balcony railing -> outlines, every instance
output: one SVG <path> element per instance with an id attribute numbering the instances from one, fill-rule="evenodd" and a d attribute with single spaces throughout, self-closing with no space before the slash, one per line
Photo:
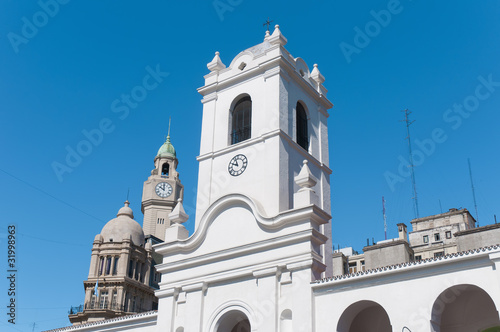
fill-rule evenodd
<path id="1" fill-rule="evenodd" d="M 83 311 L 83 305 L 78 305 L 80 306 L 74 306 L 76 307 L 71 306 L 69 312 L 68 310 L 68 314 L 73 315 Z"/>
<path id="2" fill-rule="evenodd" d="M 251 134 L 251 127 L 249 126 L 247 126 L 237 130 L 233 130 L 231 133 L 231 144 L 235 144 L 241 142 L 250 138 Z"/>

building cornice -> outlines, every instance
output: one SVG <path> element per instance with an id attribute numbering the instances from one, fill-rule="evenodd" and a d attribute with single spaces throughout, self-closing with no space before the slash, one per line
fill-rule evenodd
<path id="1" fill-rule="evenodd" d="M 139 328 L 151 325 L 155 325 L 157 317 L 158 311 L 150 311 L 132 315 L 123 316 L 116 318 L 103 320 L 90 323 L 83 324 L 70 326 L 51 330 L 43 331 L 46 332 L 53 332 L 76 331 L 91 331 L 97 328 L 107 329 L 105 331 L 118 331 L 123 330 L 123 323 L 127 323 L 127 329 L 134 328 Z"/>
<path id="2" fill-rule="evenodd" d="M 438 214 L 420 218 L 415 219 L 411 220 L 412 225 L 413 224 L 431 220 L 436 219 L 452 216 L 456 215 L 460 215 L 466 213 L 470 215 L 472 217 L 467 209 L 461 209 L 459 210 L 446 212 L 441 214 Z"/>
<path id="3" fill-rule="evenodd" d="M 468 261 L 475 258 L 482 257 L 490 261 L 493 253 L 500 253 L 500 244 L 497 245 L 479 248 L 451 254 L 447 254 L 437 258 L 430 258 L 412 262 L 408 262 L 386 266 L 350 274 L 345 274 L 319 280 L 312 282 L 312 288 L 319 289 L 325 287 L 349 283 L 355 281 L 361 281 L 379 277 L 388 277 L 395 274 L 418 270 L 425 268 L 439 267 L 443 265 Z"/>
<path id="4" fill-rule="evenodd" d="M 284 139 L 297 151 L 306 159 L 321 170 L 325 172 L 329 175 L 331 175 L 332 171 L 329 166 L 323 163 L 316 158 L 301 147 L 287 134 L 283 130 L 279 129 L 274 130 L 256 137 L 251 138 L 242 142 L 236 144 L 230 145 L 217 151 L 204 154 L 197 157 L 197 161 L 201 162 L 201 161 L 218 157 L 222 155 L 228 154 L 252 145 L 257 144 L 278 136 Z"/>
<path id="5" fill-rule="evenodd" d="M 213 93 L 223 92 L 226 89 L 234 87 L 260 77 L 267 79 L 279 73 L 285 79 L 284 75 L 288 78 L 293 80 L 302 88 L 320 105 L 329 110 L 333 105 L 324 94 L 319 92 L 310 84 L 303 79 L 295 70 L 295 66 L 285 54 L 280 53 L 253 67 L 242 71 L 232 76 L 217 81 L 204 86 L 197 89 L 200 94 L 204 96 L 209 96 L 210 101 L 214 99 Z M 328 113 L 322 110 L 322 114 L 328 117 Z M 224 70 L 225 72 L 231 68 L 229 67 Z M 202 100 L 202 104 L 207 101 Z M 279 70 L 275 70 L 277 66 Z"/>
<path id="6" fill-rule="evenodd" d="M 469 234 L 478 233 L 495 229 L 500 228 L 500 224 L 491 224 L 493 225 L 488 225 L 474 228 L 467 230 L 461 231 L 454 233 L 454 236 L 461 236 Z"/>

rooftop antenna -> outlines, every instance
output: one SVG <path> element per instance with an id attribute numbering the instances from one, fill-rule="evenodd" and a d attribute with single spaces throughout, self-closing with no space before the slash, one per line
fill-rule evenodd
<path id="1" fill-rule="evenodd" d="M 384 226 L 385 240 L 387 240 L 387 230 L 386 215 L 385 202 L 386 202 L 384 198 L 384 196 L 382 196 L 383 213 L 384 222 Z"/>
<path id="2" fill-rule="evenodd" d="M 478 211 L 476 201 L 475 190 L 473 182 L 471 167 L 470 158 L 468 158 L 468 163 L 470 179 L 472 192 L 474 205 L 476 217 L 476 220 L 479 227 Z"/>
<path id="3" fill-rule="evenodd" d="M 495 224 L 497 224 L 497 222 L 496 213 L 494 216 Z"/>
<path id="4" fill-rule="evenodd" d="M 440 211 L 441 215 L 443 212 L 440 198 L 438 201 L 439 201 Z"/>
<path id="5" fill-rule="evenodd" d="M 418 198 L 417 194 L 415 176 L 413 159 L 412 152 L 410 133 L 410 126 L 414 121 L 409 121 L 409 115 L 412 113 L 407 109 L 406 109 L 402 112 L 405 112 L 405 119 L 403 120 L 406 124 L 407 130 L 407 136 L 409 152 L 410 171 L 411 175 L 413 191 L 414 209 L 414 211 L 416 218 L 419 218 Z"/>

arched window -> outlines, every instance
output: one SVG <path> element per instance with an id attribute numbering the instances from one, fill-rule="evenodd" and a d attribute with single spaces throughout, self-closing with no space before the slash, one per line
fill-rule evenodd
<path id="1" fill-rule="evenodd" d="M 292 319 L 292 312 L 290 309 L 286 309 L 281 313 L 280 320 L 280 332 L 290 332 L 293 330 Z"/>
<path id="2" fill-rule="evenodd" d="M 162 176 L 167 177 L 169 176 L 169 165 L 168 163 L 164 163 L 162 166 Z"/>
<path id="3" fill-rule="evenodd" d="M 296 126 L 297 142 L 300 146 L 306 150 L 308 150 L 308 146 L 309 142 L 308 137 L 308 124 L 306 111 L 300 102 L 297 103 L 296 112 Z"/>
<path id="4" fill-rule="evenodd" d="M 235 144 L 251 138 L 251 123 L 252 103 L 249 95 L 239 100 L 234 107 L 232 113 L 231 140 L 231 144 Z"/>

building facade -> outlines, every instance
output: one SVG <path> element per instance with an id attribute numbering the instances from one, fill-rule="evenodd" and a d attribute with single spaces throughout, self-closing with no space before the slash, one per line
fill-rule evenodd
<path id="1" fill-rule="evenodd" d="M 88 279 L 84 282 L 85 292 L 85 300 L 81 309 L 69 314 L 69 321 L 74 324 L 80 324 L 118 317 L 152 310 L 157 308 L 157 300 L 154 294 L 154 290 L 150 285 L 150 276 L 153 251 L 151 242 L 146 243 L 143 231 L 140 225 L 136 222 L 128 201 L 126 201 L 124 206 L 119 210 L 116 218 L 108 222 L 103 228 L 100 234 L 96 235 L 93 245 Z"/>
<path id="2" fill-rule="evenodd" d="M 203 114 L 199 167 L 199 177 L 195 232 L 189 236 L 182 224 L 187 218 L 180 199 L 168 216 L 163 242 L 154 245 L 152 250 L 163 259 L 156 267 L 162 278 L 156 293 L 159 310 L 60 329 L 54 331 L 77 331 L 248 332 L 334 331 L 345 332 L 428 331 L 451 332 L 480 331 L 500 327 L 498 311 L 500 304 L 500 247 L 496 245 L 424 260 L 393 264 L 379 259 L 387 246 L 370 250 L 383 266 L 355 273 L 336 275 L 331 242 L 330 178 L 327 120 L 332 103 L 326 97 L 325 79 L 315 64 L 311 71 L 303 59 L 293 57 L 285 48 L 287 41 L 277 25 L 273 33 L 267 32 L 263 42 L 240 53 L 226 67 L 218 52 L 207 66 L 210 72 L 205 77 L 205 85 L 198 90 L 202 96 Z M 395 246 L 408 247 L 407 240 L 399 239 Z"/>
<path id="3" fill-rule="evenodd" d="M 411 220 L 413 231 L 408 233 L 406 224 L 402 223 L 398 224 L 398 238 L 381 241 L 365 246 L 361 255 L 350 248 L 345 248 L 335 251 L 332 257 L 335 275 L 350 274 L 380 267 L 429 259 L 489 246 L 500 244 L 500 224 L 487 225 L 482 227 L 477 227 L 475 220 L 467 209 L 450 209 L 448 212 Z"/>

